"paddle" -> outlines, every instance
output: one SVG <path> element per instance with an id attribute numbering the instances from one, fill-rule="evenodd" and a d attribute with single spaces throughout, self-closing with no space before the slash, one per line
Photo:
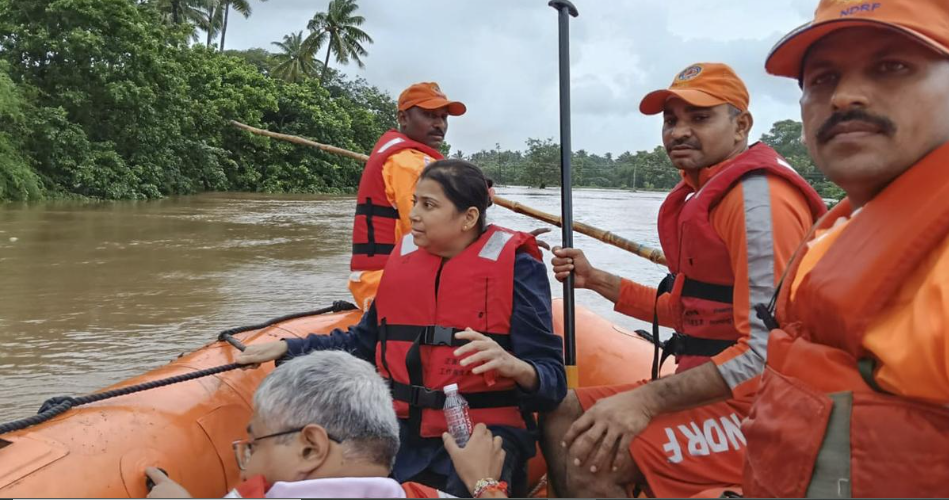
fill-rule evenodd
<path id="1" fill-rule="evenodd" d="M 558 11 L 559 35 L 559 74 L 560 96 L 560 126 L 562 221 L 562 232 L 563 248 L 573 248 L 571 161 L 570 83 L 569 36 L 569 18 L 579 16 L 576 7 L 568 0 L 551 0 L 548 5 Z M 568 388 L 573 389 L 579 386 L 579 377 L 576 356 L 574 276 L 572 271 L 563 282 L 564 289 L 563 326 L 564 330 L 565 360 Z"/>

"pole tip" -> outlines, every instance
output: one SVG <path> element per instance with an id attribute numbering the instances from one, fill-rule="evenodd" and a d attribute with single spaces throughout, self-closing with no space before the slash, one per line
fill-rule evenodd
<path id="1" fill-rule="evenodd" d="M 579 14 L 577 9 L 570 0 L 550 0 L 548 4 L 551 7 L 561 12 L 563 9 L 567 9 L 568 13 L 573 17 L 578 17 Z"/>
<path id="2" fill-rule="evenodd" d="M 576 389 L 579 385 L 579 376 L 578 367 L 575 365 L 565 365 L 566 372 L 568 389 Z"/>

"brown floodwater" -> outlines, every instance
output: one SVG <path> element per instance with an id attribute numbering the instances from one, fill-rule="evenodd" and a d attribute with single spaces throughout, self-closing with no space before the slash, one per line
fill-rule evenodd
<path id="1" fill-rule="evenodd" d="M 346 287 L 354 198 L 222 193 L 139 202 L 0 204 L 0 422 L 32 415 L 49 396 L 84 394 L 159 366 L 216 338 L 217 332 L 230 327 L 258 323 L 277 316 L 324 307 L 339 299 L 351 300 Z M 664 194 L 582 189 L 574 192 L 575 218 L 652 246 L 657 245 L 656 218 Z M 664 275 L 662 267 L 578 234 L 574 244 L 586 251 L 596 266 L 653 285 Z M 501 187 L 497 194 L 559 215 L 559 190 Z M 576 301 L 618 324 L 638 328 L 645 324 L 613 312 L 612 305 L 592 292 L 580 290 Z M 489 220 L 511 228 L 529 230 L 543 224 L 495 206 L 489 210 Z M 559 228 L 541 238 L 553 244 L 559 243 Z M 562 287 L 551 277 L 553 296 L 562 296 Z"/>

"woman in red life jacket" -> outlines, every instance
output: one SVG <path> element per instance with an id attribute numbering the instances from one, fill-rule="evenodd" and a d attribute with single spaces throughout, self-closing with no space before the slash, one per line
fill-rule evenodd
<path id="1" fill-rule="evenodd" d="M 417 481 L 461 497 L 470 495 L 452 465 L 441 438 L 446 429 L 443 387 L 454 383 L 469 404 L 472 424 L 482 423 L 503 440 L 506 459 L 501 479 L 509 484 L 514 497 L 527 494 L 526 462 L 535 453 L 537 432 L 531 413 L 550 411 L 567 393 L 561 339 L 552 333 L 550 288 L 534 236 L 487 224 L 484 213 L 490 204 L 488 181 L 480 169 L 462 160 L 441 160 L 424 168 L 416 188 L 415 203 L 411 213 L 412 233 L 402 238 L 389 257 L 376 299 L 356 327 L 341 331 L 249 347 L 237 362 L 251 364 L 296 356 L 315 350 L 341 349 L 375 363 L 380 374 L 389 381 L 400 426 L 401 443 L 392 475 L 401 482 Z"/>

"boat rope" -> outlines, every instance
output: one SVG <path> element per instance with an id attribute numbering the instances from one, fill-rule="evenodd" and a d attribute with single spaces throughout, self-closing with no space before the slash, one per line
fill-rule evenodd
<path id="1" fill-rule="evenodd" d="M 273 325 L 279 323 L 303 317 L 313 316 L 346 311 L 356 310 L 358 308 L 349 302 L 340 300 L 334 302 L 332 306 L 312 311 L 291 314 L 279 317 L 260 324 L 233 328 L 222 331 L 218 336 L 218 340 L 227 342 L 242 352 L 246 348 L 240 341 L 233 337 L 234 335 L 248 331 L 259 330 Z"/>
<path id="2" fill-rule="evenodd" d="M 0 434 L 21 430 L 47 421 L 75 407 L 108 399 L 188 381 L 229 371 L 240 368 L 245 365 L 231 363 L 185 374 L 173 376 L 130 386 L 78 397 L 62 396 L 53 397 L 44 402 L 38 413 L 33 416 L 5 423 L 0 424 Z M 357 309 L 356 306 L 344 301 L 336 301 L 332 306 L 314 311 L 283 316 L 258 325 L 234 328 L 221 332 L 217 338 L 221 341 L 225 341 L 243 352 L 245 345 L 233 337 L 234 334 L 261 329 L 283 321 L 303 317 Z"/>

